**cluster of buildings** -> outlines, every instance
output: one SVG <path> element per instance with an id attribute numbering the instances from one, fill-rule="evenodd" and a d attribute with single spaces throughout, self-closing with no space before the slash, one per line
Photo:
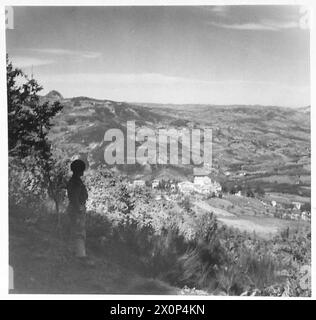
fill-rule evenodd
<path id="1" fill-rule="evenodd" d="M 175 195 L 179 193 L 184 195 L 188 195 L 199 194 L 207 196 L 211 195 L 218 197 L 222 192 L 222 188 L 220 184 L 216 181 L 205 175 L 195 176 L 193 182 L 189 181 L 185 181 L 177 183 L 173 181 L 161 181 L 156 179 L 151 182 L 151 189 L 164 189 L 170 191 L 170 193 L 165 193 L 157 194 L 155 199 L 160 200 L 164 199 L 166 200 L 170 200 L 177 196 Z M 276 211 L 267 213 L 268 216 L 277 217 L 282 219 L 297 220 L 310 221 L 311 217 L 311 212 L 303 210 L 302 203 L 296 201 L 292 202 L 292 208 L 285 208 L 274 200 L 272 200 L 270 204 Z M 134 180 L 130 187 L 139 187 L 141 188 L 146 186 L 146 182 L 143 180 Z M 240 191 L 234 195 L 241 196 L 241 191 Z M 261 201 L 265 206 L 269 206 L 269 204 Z"/>
<path id="2" fill-rule="evenodd" d="M 308 211 L 303 211 L 301 210 L 303 205 L 302 203 L 297 201 L 293 201 L 292 204 L 292 208 L 286 209 L 282 209 L 285 211 L 277 215 L 280 217 L 278 218 L 293 220 L 300 220 L 309 221 L 311 218 L 311 213 Z M 271 204 L 274 208 L 280 208 L 280 206 L 275 200 L 273 200 L 272 199 Z"/>
<path id="3" fill-rule="evenodd" d="M 207 176 L 195 176 L 193 182 L 189 181 L 185 181 L 177 183 L 170 181 L 166 182 L 167 189 L 172 192 L 179 192 L 185 195 L 193 194 L 196 193 L 204 195 L 213 195 L 218 196 L 222 192 L 222 188 L 220 184 L 214 180 Z M 131 186 L 135 188 L 138 187 L 145 187 L 147 183 L 143 180 L 134 180 Z M 161 181 L 156 179 L 151 182 L 152 189 L 159 189 L 161 186 Z"/>
<path id="4" fill-rule="evenodd" d="M 134 180 L 132 184 L 132 185 L 134 188 L 139 187 L 145 187 L 145 185 L 146 185 L 144 180 Z"/>
<path id="5" fill-rule="evenodd" d="M 193 182 L 187 181 L 182 182 L 178 183 L 178 187 L 180 192 L 184 194 L 188 194 L 197 193 L 205 195 L 215 194 L 213 195 L 217 196 L 221 193 L 222 189 L 220 184 L 207 176 L 195 176 Z"/>
<path id="6" fill-rule="evenodd" d="M 303 211 L 303 212 L 295 210 L 296 211 L 290 212 L 286 212 L 281 215 L 282 220 L 283 219 L 296 220 L 310 221 L 311 217 L 311 213 L 307 211 Z"/>

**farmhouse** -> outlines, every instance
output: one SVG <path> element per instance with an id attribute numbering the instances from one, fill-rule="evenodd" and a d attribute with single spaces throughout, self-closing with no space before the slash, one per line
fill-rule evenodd
<path id="1" fill-rule="evenodd" d="M 156 179 L 152 181 L 152 187 L 153 189 L 157 189 L 159 186 L 159 180 Z"/>
<path id="2" fill-rule="evenodd" d="M 218 182 L 214 181 L 207 176 L 201 176 L 199 175 L 194 177 L 194 179 L 193 183 L 189 181 L 186 181 L 178 183 L 178 188 L 180 192 L 184 194 L 188 194 L 197 193 L 206 195 L 214 193 L 215 195 L 219 195 L 219 194 L 222 190 L 221 186 Z"/>
<path id="3" fill-rule="evenodd" d="M 178 188 L 181 193 L 186 194 L 190 194 L 194 192 L 195 191 L 195 187 L 193 183 L 188 181 L 183 181 L 185 182 L 179 182 L 178 184 Z"/>
<path id="4" fill-rule="evenodd" d="M 207 176 L 197 176 L 195 177 L 194 178 L 194 185 L 196 192 L 203 194 L 215 193 L 217 196 L 222 189 L 219 183 L 215 181 L 213 181 Z"/>
<path id="5" fill-rule="evenodd" d="M 145 185 L 145 181 L 143 180 L 134 180 L 133 183 L 133 187 L 144 187 Z"/>
<path id="6" fill-rule="evenodd" d="M 295 206 L 293 207 L 299 210 L 301 209 L 302 203 L 294 201 L 293 203 L 292 201 L 292 205 Z"/>

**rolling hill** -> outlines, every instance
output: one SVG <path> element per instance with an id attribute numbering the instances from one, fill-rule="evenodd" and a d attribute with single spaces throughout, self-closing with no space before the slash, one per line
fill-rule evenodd
<path id="1" fill-rule="evenodd" d="M 92 168 L 96 168 L 104 162 L 104 151 L 109 143 L 103 141 L 106 130 L 113 128 L 119 128 L 126 134 L 126 121 L 135 121 L 137 128 L 146 126 L 157 132 L 158 129 L 211 128 L 213 132 L 213 173 L 218 180 L 228 180 L 255 185 L 260 182 L 267 190 L 278 192 L 282 191 L 303 196 L 310 196 L 310 109 L 293 109 L 274 106 L 263 106 L 253 105 L 249 106 L 233 105 L 229 106 L 207 105 L 179 105 L 133 104 L 108 100 L 101 100 L 85 97 L 64 98 L 57 92 L 53 91 L 43 98 L 48 100 L 57 99 L 64 105 L 64 109 L 55 119 L 55 124 L 51 132 L 51 140 L 70 157 L 77 153 L 85 154 Z M 177 177 L 181 180 L 192 178 L 193 165 L 122 165 L 111 167 L 117 171 L 135 177 L 150 178 L 161 176 Z"/>

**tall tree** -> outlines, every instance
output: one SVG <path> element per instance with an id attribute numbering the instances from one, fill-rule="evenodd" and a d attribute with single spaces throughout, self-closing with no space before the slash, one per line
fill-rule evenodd
<path id="1" fill-rule="evenodd" d="M 35 79 L 29 79 L 21 69 L 13 67 L 12 63 L 7 56 L 7 90 L 8 112 L 8 127 L 9 149 L 9 155 L 14 156 L 25 157 L 35 152 L 42 158 L 45 159 L 50 156 L 50 144 L 47 138 L 49 130 L 52 126 L 51 120 L 63 107 L 59 102 L 49 103 L 48 101 L 41 103 L 40 98 L 38 94 L 42 89 Z"/>
<path id="2" fill-rule="evenodd" d="M 57 213 L 61 196 L 62 176 L 65 175 L 66 169 L 62 162 L 58 159 L 53 157 L 51 148 L 51 144 L 48 138 L 49 131 L 52 126 L 52 118 L 62 110 L 63 106 L 58 102 L 49 103 L 48 101 L 41 102 L 39 94 L 42 88 L 35 79 L 29 79 L 27 75 L 20 69 L 13 66 L 7 55 L 6 63 L 7 71 L 7 90 L 8 112 L 8 130 L 9 156 L 19 160 L 28 159 L 28 166 L 27 170 L 31 170 L 37 177 L 36 181 L 40 181 L 41 187 L 45 187 L 49 196 L 54 200 Z"/>

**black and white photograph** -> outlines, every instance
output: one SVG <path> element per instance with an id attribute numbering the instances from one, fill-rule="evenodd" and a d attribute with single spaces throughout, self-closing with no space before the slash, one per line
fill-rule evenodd
<path id="1" fill-rule="evenodd" d="M 243 299 L 267 297 L 282 299 L 312 297 L 311 219 L 311 9 L 303 4 L 227 4 L 137 5 L 108 5 L 105 0 L 104 5 L 49 6 L 27 5 L 5 6 L 5 15 L 6 96 L 3 121 L 7 121 L 7 136 L 2 156 L 8 156 L 7 167 L 2 169 L 8 173 L 7 192 L 2 196 L 8 199 L 8 295 L 97 295 L 160 296 L 239 297 Z"/>

